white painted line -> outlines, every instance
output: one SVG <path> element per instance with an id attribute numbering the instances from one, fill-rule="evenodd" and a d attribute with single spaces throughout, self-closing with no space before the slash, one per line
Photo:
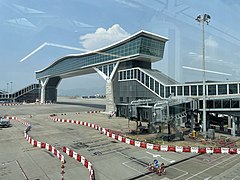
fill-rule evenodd
<path id="1" fill-rule="evenodd" d="M 168 158 L 165 158 L 158 154 L 154 154 L 147 151 L 146 152 L 146 153 L 151 155 L 155 158 L 159 157 L 164 160 L 168 162 L 173 163 L 176 161 Z"/>
<path id="2" fill-rule="evenodd" d="M 137 169 L 134 168 L 123 163 L 122 164 L 130 169 L 131 169 L 141 174 L 146 174 L 142 172 L 137 170 Z M 147 177 L 152 178 L 151 176 L 146 175 Z"/>
<path id="3" fill-rule="evenodd" d="M 175 167 L 169 167 L 175 169 L 184 173 L 184 174 L 181 175 L 173 179 L 174 180 L 178 179 L 188 174 L 188 172 Z"/>
<path id="4" fill-rule="evenodd" d="M 146 153 L 152 155 L 154 157 L 162 157 L 160 155 L 151 153 L 147 151 L 146 152 Z"/>
<path id="5" fill-rule="evenodd" d="M 146 166 L 147 165 L 141 162 L 136 159 L 134 159 L 134 160 L 122 163 L 123 165 L 139 173 L 144 175 L 144 174 L 146 174 L 142 172 L 137 170 L 137 169 L 131 167 L 125 164 L 126 163 L 128 163 L 134 161 Z M 130 157 L 120 152 L 115 152 L 119 154 L 120 154 L 125 157 L 127 158 L 131 158 Z M 144 176 L 146 176 L 150 178 L 153 178 L 151 176 L 147 175 Z M 147 156 L 146 158 L 148 158 Z"/>
<path id="6" fill-rule="evenodd" d="M 239 177 L 240 177 L 240 176 L 237 176 L 232 179 L 233 180 L 234 180 Z"/>
<path id="7" fill-rule="evenodd" d="M 208 180 L 213 176 L 208 176 L 210 177 L 204 178 L 204 180 Z"/>
<path id="8" fill-rule="evenodd" d="M 195 177 L 204 172 L 210 170 L 208 169 L 212 169 L 212 168 L 217 166 L 223 163 L 228 160 L 233 159 L 231 158 L 235 158 L 235 156 L 233 156 L 225 160 L 214 165 L 210 167 L 205 169 L 206 170 L 201 171 L 190 177 L 185 180 L 188 180 L 192 178 Z"/>
<path id="9" fill-rule="evenodd" d="M 140 164 L 145 165 L 145 166 L 147 165 L 137 160 L 133 159 L 134 160 L 127 161 L 121 164 L 124 164 L 129 163 L 134 161 L 139 163 Z M 138 158 L 139 159 L 149 159 L 149 158 L 145 156 L 146 157 Z"/>

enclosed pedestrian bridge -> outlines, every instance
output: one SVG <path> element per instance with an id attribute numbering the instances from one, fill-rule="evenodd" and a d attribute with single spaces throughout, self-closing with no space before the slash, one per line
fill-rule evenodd
<path id="1" fill-rule="evenodd" d="M 165 43 L 167 40 L 167 38 L 148 32 L 144 31 L 140 31 L 135 34 L 125 39 L 113 44 L 103 48 L 93 51 L 85 53 L 80 54 L 68 55 L 57 60 L 53 63 L 47 67 L 43 69 L 36 72 L 36 78 L 40 81 L 41 85 L 41 101 L 43 104 L 46 100 L 55 101 L 57 100 L 57 87 L 61 79 L 87 74 L 94 73 L 99 73 L 106 81 L 106 96 L 108 104 L 107 105 L 107 110 L 114 110 L 115 105 L 114 100 L 113 92 L 116 86 L 114 86 L 114 81 L 118 81 L 115 77 L 116 73 L 115 72 L 120 69 L 139 67 L 151 69 L 151 63 L 161 60 L 163 57 Z"/>

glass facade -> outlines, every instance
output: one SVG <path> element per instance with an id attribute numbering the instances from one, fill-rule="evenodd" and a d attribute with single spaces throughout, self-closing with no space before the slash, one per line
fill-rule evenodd
<path id="1" fill-rule="evenodd" d="M 137 36 L 133 39 L 128 41 L 128 42 L 118 44 L 111 48 L 105 49 L 107 50 L 102 50 L 99 52 L 95 52 L 87 54 L 78 56 L 80 57 L 71 57 L 71 56 L 63 58 L 44 70 L 36 73 L 37 79 L 48 75 L 52 76 L 59 75 L 63 73 L 74 71 L 84 67 L 90 66 L 101 63 L 129 56 L 141 54 L 161 59 L 163 57 L 165 41 L 157 40 L 143 35 L 141 36 Z"/>
<path id="2" fill-rule="evenodd" d="M 119 77 L 119 81 L 128 80 L 130 77 L 130 80 L 137 80 L 143 84 L 152 91 L 156 93 L 158 95 L 163 98 L 167 98 L 169 97 L 171 93 L 178 96 L 189 96 L 187 97 L 196 96 L 202 96 L 203 94 L 203 85 L 194 84 L 172 85 L 166 85 L 161 82 L 161 80 L 159 80 L 141 70 L 141 68 L 133 68 L 131 69 L 121 70 L 117 73 L 119 73 L 118 79 Z M 210 83 L 212 84 L 206 84 L 206 96 L 210 95 L 212 96 L 225 95 L 234 94 L 238 94 L 238 87 L 240 84 L 235 83 L 237 84 L 229 83 L 230 84 L 222 83 L 214 84 Z M 125 76 L 124 74 L 128 74 L 129 72 L 129 76 Z M 211 107 L 213 106 L 215 105 L 211 105 Z"/>

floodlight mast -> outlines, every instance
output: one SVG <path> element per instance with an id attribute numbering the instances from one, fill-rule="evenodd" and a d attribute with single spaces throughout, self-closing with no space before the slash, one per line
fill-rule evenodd
<path id="1" fill-rule="evenodd" d="M 206 87 L 205 83 L 206 85 L 205 72 L 205 39 L 204 24 L 206 23 L 208 25 L 210 21 L 211 17 L 209 16 L 211 15 L 205 14 L 201 15 L 198 15 L 196 19 L 195 19 L 198 23 L 202 23 L 202 60 L 203 76 L 203 117 L 202 115 L 203 131 L 204 136 L 206 139 L 207 132 L 206 134 L 207 129 L 206 114 Z"/>

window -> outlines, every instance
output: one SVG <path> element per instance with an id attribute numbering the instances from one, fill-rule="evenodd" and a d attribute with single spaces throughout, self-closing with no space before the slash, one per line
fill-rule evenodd
<path id="1" fill-rule="evenodd" d="M 165 90 L 166 88 L 166 97 L 167 99 L 170 95 L 170 87 L 166 87 Z"/>
<path id="2" fill-rule="evenodd" d="M 216 85 L 208 85 L 208 95 L 216 95 Z"/>
<path id="3" fill-rule="evenodd" d="M 219 84 L 218 87 L 218 94 L 221 95 L 223 94 L 227 94 L 227 84 Z"/>
<path id="4" fill-rule="evenodd" d="M 191 94 L 192 96 L 196 96 L 197 94 L 197 85 L 192 85 L 191 88 Z"/>
<path id="5" fill-rule="evenodd" d="M 134 69 L 134 79 L 138 78 L 137 77 L 137 69 Z"/>
<path id="6" fill-rule="evenodd" d="M 123 78 L 123 72 L 121 70 L 119 73 L 119 80 L 122 80 Z"/>
<path id="7" fill-rule="evenodd" d="M 145 83 L 145 79 L 144 75 L 145 75 L 142 71 L 141 73 L 141 81 L 144 85 Z"/>
<path id="8" fill-rule="evenodd" d="M 184 86 L 184 96 L 189 96 L 189 86 Z"/>
<path id="9" fill-rule="evenodd" d="M 123 102 L 123 97 L 120 97 L 120 102 Z"/>
<path id="10" fill-rule="evenodd" d="M 130 70 L 127 70 L 127 79 L 130 79 Z"/>
<path id="11" fill-rule="evenodd" d="M 171 86 L 171 94 L 174 94 L 175 97 L 176 94 L 176 87 L 175 86 Z"/>
<path id="12" fill-rule="evenodd" d="M 198 95 L 201 96 L 203 95 L 203 85 L 198 85 Z"/>
<path id="13" fill-rule="evenodd" d="M 237 88 L 237 84 L 229 84 L 229 94 L 237 94 L 238 93 L 237 90 L 238 92 Z"/>
<path id="14" fill-rule="evenodd" d="M 161 83 L 160 85 L 160 95 L 163 99 L 164 97 L 164 87 Z"/>
<path id="15" fill-rule="evenodd" d="M 145 84 L 148 88 L 149 86 L 149 76 L 147 75 L 145 75 L 146 79 L 146 84 Z"/>
<path id="16" fill-rule="evenodd" d="M 153 78 L 150 77 L 150 89 L 154 91 L 154 82 Z"/>
<path id="17" fill-rule="evenodd" d="M 182 86 L 177 86 L 177 94 L 178 96 L 182 96 Z"/>
<path id="18" fill-rule="evenodd" d="M 159 82 L 155 81 L 155 91 L 159 96 Z"/>

